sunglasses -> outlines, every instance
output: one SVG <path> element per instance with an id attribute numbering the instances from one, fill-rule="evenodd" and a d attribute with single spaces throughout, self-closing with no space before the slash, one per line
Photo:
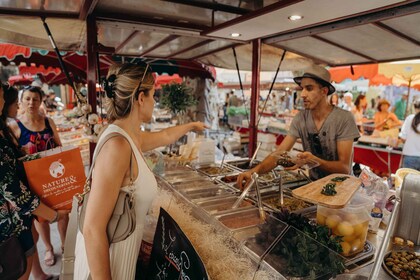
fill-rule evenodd
<path id="1" fill-rule="evenodd" d="M 317 155 L 322 155 L 323 150 L 322 147 L 320 140 L 319 135 L 318 133 L 308 133 L 308 139 L 310 140 L 310 144 L 313 152 L 314 151 Z"/>
<path id="2" fill-rule="evenodd" d="M 139 95 L 141 91 L 140 89 L 148 70 L 151 69 L 149 65 L 150 64 L 144 63 L 145 65 L 145 70 L 143 74 L 142 78 L 139 83 L 135 90 L 135 99 L 138 100 Z"/>

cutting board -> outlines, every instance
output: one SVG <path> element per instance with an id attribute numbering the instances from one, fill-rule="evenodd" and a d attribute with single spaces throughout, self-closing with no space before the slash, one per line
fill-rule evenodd
<path id="1" fill-rule="evenodd" d="M 344 208 L 361 185 L 361 180 L 353 176 L 342 174 L 332 174 L 323 178 L 296 189 L 292 191 L 293 196 L 300 199 L 316 204 L 327 207 L 337 209 Z M 332 182 L 331 178 L 346 176 L 350 177 L 344 181 L 340 183 L 336 183 L 335 189 L 337 192 L 337 194 L 333 196 L 329 196 L 321 194 L 322 189 L 327 183 Z"/>

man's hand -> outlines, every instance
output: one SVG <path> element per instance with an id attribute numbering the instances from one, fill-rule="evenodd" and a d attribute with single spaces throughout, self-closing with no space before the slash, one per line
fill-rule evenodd
<path id="1" fill-rule="evenodd" d="M 198 122 L 193 122 L 192 125 L 193 126 L 192 130 L 196 132 L 200 132 L 204 131 L 204 130 L 209 128 L 209 126 L 208 126 L 202 122 L 196 121 Z"/>
<path id="2" fill-rule="evenodd" d="M 250 183 L 252 174 L 253 172 L 250 170 L 239 174 L 237 180 L 237 185 L 240 190 L 244 190 L 245 187 Z M 245 180 L 245 184 L 244 182 Z"/>

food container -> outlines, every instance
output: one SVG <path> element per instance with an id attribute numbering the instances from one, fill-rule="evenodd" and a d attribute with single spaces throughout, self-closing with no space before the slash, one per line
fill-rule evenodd
<path id="1" fill-rule="evenodd" d="M 238 161 L 231 161 L 226 163 L 230 165 L 231 165 L 239 169 L 243 170 L 247 170 L 252 168 L 258 165 L 260 162 L 256 160 L 254 160 L 250 168 L 250 165 L 249 167 L 250 160 L 240 160 Z"/>
<path id="2" fill-rule="evenodd" d="M 215 185 L 215 186 L 210 188 L 190 189 L 186 189 L 181 191 L 181 193 L 191 200 L 203 199 L 208 198 L 212 198 L 221 196 L 225 196 L 232 195 L 232 191 L 223 187 Z"/>
<path id="3" fill-rule="evenodd" d="M 239 211 L 231 213 L 227 213 L 215 216 L 217 220 L 221 223 L 227 228 L 231 230 L 237 230 L 258 225 L 264 223 L 264 221 L 260 219 L 259 211 L 256 207 L 252 209 L 247 209 L 243 211 Z"/>
<path id="4" fill-rule="evenodd" d="M 173 185 L 175 189 L 180 190 L 180 191 L 186 189 L 201 189 L 212 188 L 218 185 L 214 182 L 205 178 L 199 178 L 201 179 L 190 181 L 182 181 L 171 184 Z"/>
<path id="5" fill-rule="evenodd" d="M 248 199 L 244 199 L 238 207 L 239 208 L 232 209 L 232 207 L 237 200 L 239 196 L 231 196 L 227 197 L 219 198 L 203 201 L 197 201 L 196 204 L 201 207 L 208 213 L 212 215 L 228 211 L 235 211 L 246 208 L 253 208 L 254 206 L 254 202 Z"/>
<path id="6" fill-rule="evenodd" d="M 308 211 L 317 209 L 315 205 L 296 198 L 286 195 L 284 195 L 283 201 L 283 205 L 280 204 L 280 198 L 278 193 L 269 195 L 262 197 L 263 203 L 269 207 L 275 210 L 281 210 L 282 207 L 287 209 L 288 211 L 298 213 L 302 213 Z"/>
<path id="7" fill-rule="evenodd" d="M 371 199 L 360 194 L 357 193 L 343 209 L 332 209 L 317 205 L 317 223 L 321 225 L 325 225 L 332 230 L 333 234 L 339 236 L 343 236 L 343 241 L 341 244 L 343 250 L 342 255 L 347 257 L 363 251 L 367 235 L 370 218 L 370 214 L 373 207 L 374 203 Z"/>
<path id="8" fill-rule="evenodd" d="M 220 165 L 216 165 L 212 164 L 213 165 L 197 166 L 195 167 L 197 171 L 198 171 L 210 177 L 223 175 L 231 173 L 235 171 L 230 167 L 227 165 L 220 167 Z"/>

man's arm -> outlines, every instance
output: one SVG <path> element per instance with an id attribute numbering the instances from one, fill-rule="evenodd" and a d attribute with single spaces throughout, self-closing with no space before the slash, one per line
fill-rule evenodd
<path id="1" fill-rule="evenodd" d="M 329 173 L 337 173 L 350 174 L 350 162 L 352 159 L 353 144 L 353 140 L 344 140 L 342 141 L 337 141 L 337 145 L 338 159 L 337 161 L 327 161 L 315 156 L 309 152 L 305 152 L 298 155 L 302 159 L 315 160 L 320 164 L 319 168 Z"/>
<path id="2" fill-rule="evenodd" d="M 240 189 L 242 189 L 248 184 L 251 179 L 251 175 L 255 172 L 258 174 L 262 174 L 266 173 L 270 171 L 277 166 L 278 159 L 272 155 L 268 155 L 261 163 L 252 169 L 242 173 L 238 175 L 237 184 Z M 297 138 L 293 136 L 287 135 L 277 149 L 276 152 L 287 151 L 291 150 Z"/>

